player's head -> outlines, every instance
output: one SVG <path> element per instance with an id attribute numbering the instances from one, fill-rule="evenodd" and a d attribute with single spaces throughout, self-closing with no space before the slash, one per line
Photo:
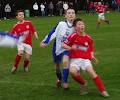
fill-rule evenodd
<path id="1" fill-rule="evenodd" d="M 20 10 L 19 9 L 16 13 L 16 17 L 19 21 L 23 21 L 24 19 L 24 11 Z"/>
<path id="2" fill-rule="evenodd" d="M 76 18 L 73 23 L 73 27 L 74 26 L 76 31 L 80 33 L 84 33 L 85 29 L 85 25 L 82 19 L 78 18 Z"/>
<path id="3" fill-rule="evenodd" d="M 99 2 L 98 1 L 98 5 L 101 5 L 103 3 Z"/>
<path id="4" fill-rule="evenodd" d="M 66 19 L 69 21 L 74 21 L 75 17 L 76 17 L 75 10 L 71 8 L 70 8 L 66 10 L 65 15 Z"/>

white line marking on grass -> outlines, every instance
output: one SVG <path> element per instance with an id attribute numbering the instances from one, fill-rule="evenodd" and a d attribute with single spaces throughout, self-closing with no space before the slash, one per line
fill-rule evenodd
<path id="1" fill-rule="evenodd" d="M 22 84 L 26 85 L 39 86 L 48 86 L 55 87 L 51 84 L 45 84 L 45 82 L 37 83 L 29 82 L 25 82 L 21 81 L 23 82 L 19 81 L 13 81 L 15 82 L 6 81 L 0 81 L 0 83 L 15 84 Z"/>

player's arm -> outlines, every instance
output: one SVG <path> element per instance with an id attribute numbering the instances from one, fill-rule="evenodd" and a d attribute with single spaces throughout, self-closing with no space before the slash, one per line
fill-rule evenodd
<path id="1" fill-rule="evenodd" d="M 47 34 L 49 35 L 46 35 L 44 39 L 40 42 L 40 47 L 43 48 L 47 46 L 55 37 L 55 28 L 54 28 Z"/>
<path id="2" fill-rule="evenodd" d="M 54 39 L 55 39 L 57 34 L 59 30 L 59 24 L 51 30 L 48 34 L 49 35 L 46 35 L 44 39 L 43 39 L 41 43 L 40 41 L 40 47 L 44 48 L 45 47 Z"/>
<path id="3" fill-rule="evenodd" d="M 95 56 L 94 52 L 95 50 L 94 43 L 91 37 L 90 36 L 89 48 L 90 46 L 91 56 L 91 60 L 96 64 L 100 63 L 99 62 L 97 58 Z"/>
<path id="4" fill-rule="evenodd" d="M 34 35 L 37 40 L 39 39 L 38 34 L 35 30 Z"/>
<path id="5" fill-rule="evenodd" d="M 65 43 L 62 43 L 62 48 L 69 50 L 77 50 L 77 46 L 75 45 L 71 45 L 71 46 Z"/>
<path id="6" fill-rule="evenodd" d="M 62 43 L 62 47 L 65 49 L 70 50 L 76 50 L 77 48 L 77 46 L 76 45 L 72 45 L 74 44 L 72 43 L 74 39 L 74 35 L 75 34 L 71 35 Z"/>
<path id="7" fill-rule="evenodd" d="M 30 29 L 34 35 L 37 40 L 39 39 L 38 34 L 36 30 L 36 28 L 30 20 L 29 23 L 31 27 L 31 29 Z"/>
<path id="8" fill-rule="evenodd" d="M 91 52 L 92 57 L 91 60 L 96 64 L 100 63 L 99 62 L 99 60 L 95 57 L 94 52 Z"/>
<path id="9" fill-rule="evenodd" d="M 65 43 L 62 43 L 62 48 L 69 50 L 70 50 L 72 49 L 73 48 Z"/>

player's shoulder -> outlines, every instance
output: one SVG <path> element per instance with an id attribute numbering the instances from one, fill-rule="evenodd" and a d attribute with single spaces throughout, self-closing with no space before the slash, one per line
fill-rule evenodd
<path id="1" fill-rule="evenodd" d="M 56 25 L 56 27 L 61 27 L 65 26 L 65 22 L 63 21 L 58 21 Z"/>
<path id="2" fill-rule="evenodd" d="M 17 27 L 19 25 L 18 21 L 17 23 L 13 25 L 13 28 Z"/>
<path id="3" fill-rule="evenodd" d="M 74 34 L 73 32 L 70 36 L 70 38 L 75 38 L 79 35 L 78 34 L 74 32 Z"/>
<path id="4" fill-rule="evenodd" d="M 92 39 L 92 37 L 88 32 L 85 36 L 90 39 Z"/>
<path id="5" fill-rule="evenodd" d="M 64 21 L 59 21 L 58 24 L 61 25 L 65 25 L 67 23 Z"/>

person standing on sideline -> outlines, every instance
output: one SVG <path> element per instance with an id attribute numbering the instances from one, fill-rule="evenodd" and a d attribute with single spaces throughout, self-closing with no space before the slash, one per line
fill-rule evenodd
<path id="1" fill-rule="evenodd" d="M 63 4 L 63 8 L 64 12 L 65 13 L 69 7 L 68 4 L 68 2 L 64 2 Z"/>
<path id="2" fill-rule="evenodd" d="M 37 2 L 35 2 L 33 6 L 33 12 L 35 17 L 38 17 L 39 13 L 39 8 Z"/>
<path id="3" fill-rule="evenodd" d="M 41 3 L 40 7 L 41 11 L 41 15 L 44 16 L 45 16 L 45 7 L 43 3 Z"/>
<path id="4" fill-rule="evenodd" d="M 6 3 L 5 7 L 4 11 L 5 9 L 5 14 L 4 18 L 5 20 L 10 18 L 11 16 L 11 7 L 8 3 L 7 5 Z"/>
<path id="5" fill-rule="evenodd" d="M 55 16 L 53 14 L 54 8 L 54 4 L 51 2 L 53 1 L 51 1 L 48 6 L 49 12 L 48 16 Z"/>

